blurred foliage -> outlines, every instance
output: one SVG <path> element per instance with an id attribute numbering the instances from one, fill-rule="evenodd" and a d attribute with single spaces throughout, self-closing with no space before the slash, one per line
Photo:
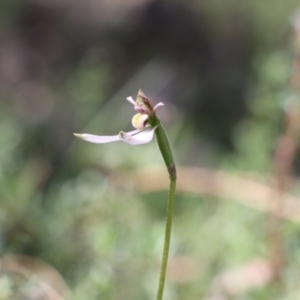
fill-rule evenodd
<path id="1" fill-rule="evenodd" d="M 283 129 L 284 108 L 296 96 L 288 89 L 292 66 L 291 43 L 293 35 L 290 24 L 298 4 L 296 0 L 280 1 L 218 1 L 111 1 L 23 1 L 18 3 L 2 0 L 0 6 L 0 204 L 0 247 L 3 257 L 8 254 L 25 255 L 47 262 L 60 273 L 72 291 L 71 299 L 154 299 L 156 293 L 165 221 L 166 191 L 159 191 L 149 194 L 139 194 L 130 179 L 135 170 L 148 166 L 164 164 L 154 143 L 136 147 L 123 144 L 92 145 L 73 139 L 72 132 L 87 132 L 106 135 L 129 129 L 132 109 L 124 99 L 141 88 L 156 102 L 166 102 L 160 114 L 170 136 L 178 164 L 221 169 L 227 172 L 241 174 L 248 172 L 264 175 L 271 172 L 276 142 Z M 209 299 L 215 280 L 223 271 L 237 267 L 257 257 L 268 258 L 269 250 L 266 238 L 266 214 L 226 200 L 204 195 L 179 194 L 177 198 L 170 263 L 179 269 L 170 267 L 165 299 Z M 300 260 L 298 224 L 285 222 L 283 231 L 286 260 L 282 285 L 271 284 L 234 296 L 229 299 L 299 299 Z M 45 299 L 33 291 L 32 277 L 3 272 L 0 276 L 0 299 Z M 128 173 L 128 185 L 116 184 L 114 176 Z M 300 171 L 294 166 L 293 173 L 297 175 Z"/>

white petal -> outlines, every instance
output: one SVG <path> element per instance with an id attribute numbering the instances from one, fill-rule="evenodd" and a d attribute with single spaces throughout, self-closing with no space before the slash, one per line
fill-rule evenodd
<path id="1" fill-rule="evenodd" d="M 134 135 L 142 131 L 140 129 L 136 129 L 134 130 L 126 133 L 129 135 Z"/>
<path id="2" fill-rule="evenodd" d="M 155 111 L 158 107 L 163 106 L 164 106 L 164 103 L 160 102 L 161 103 L 156 104 L 153 110 Z"/>
<path id="3" fill-rule="evenodd" d="M 136 130 L 131 132 L 126 133 L 121 131 L 119 135 L 121 139 L 122 140 L 127 143 L 133 145 L 144 144 L 150 142 L 153 138 L 155 130 L 155 128 L 151 128 L 143 131 Z M 137 133 L 135 132 L 140 131 Z"/>
<path id="4" fill-rule="evenodd" d="M 74 133 L 75 136 L 89 142 L 94 143 L 107 143 L 121 140 L 120 135 L 110 136 L 100 136 L 88 134 L 80 134 Z"/>
<path id="5" fill-rule="evenodd" d="M 131 96 L 129 97 L 126 98 L 126 99 L 135 106 L 136 104 L 136 103 Z"/>

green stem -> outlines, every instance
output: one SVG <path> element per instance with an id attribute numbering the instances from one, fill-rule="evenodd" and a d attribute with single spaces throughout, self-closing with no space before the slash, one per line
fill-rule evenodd
<path id="1" fill-rule="evenodd" d="M 157 296 L 157 300 L 161 300 L 163 299 L 163 295 L 167 265 L 169 252 L 170 240 L 171 236 L 172 220 L 174 208 L 175 193 L 176 183 L 176 179 L 174 180 L 170 180 L 169 197 L 168 201 L 167 216 L 166 222 L 165 235 L 163 253 L 162 263 L 161 267 L 159 285 Z"/>
<path id="2" fill-rule="evenodd" d="M 176 169 L 172 154 L 170 145 L 167 136 L 163 127 L 158 119 L 158 125 L 155 132 L 158 145 L 166 165 L 169 173 L 170 182 L 167 209 L 167 214 L 166 223 L 164 244 L 162 261 L 158 291 L 157 296 L 157 300 L 162 300 L 163 296 L 165 281 L 167 266 L 169 251 L 171 234 L 173 213 L 174 209 L 175 196 L 176 184 Z"/>

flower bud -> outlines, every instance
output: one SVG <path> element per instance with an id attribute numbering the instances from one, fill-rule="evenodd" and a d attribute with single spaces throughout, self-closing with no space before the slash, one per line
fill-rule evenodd
<path id="1" fill-rule="evenodd" d="M 133 116 L 132 121 L 132 125 L 137 129 L 144 129 L 148 123 L 148 115 L 146 114 L 137 113 L 137 114 Z"/>

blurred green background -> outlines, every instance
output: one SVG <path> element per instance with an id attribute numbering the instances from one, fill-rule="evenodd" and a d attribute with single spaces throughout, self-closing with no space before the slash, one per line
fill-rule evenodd
<path id="1" fill-rule="evenodd" d="M 259 190 L 249 188 L 248 183 L 254 181 L 268 188 L 279 175 L 273 172 L 276 143 L 285 129 L 284 110 L 298 96 L 290 87 L 296 36 L 292 26 L 296 21 L 299 4 L 297 0 L 207 1 L 103 1 L 99 0 L 73 1 L 0 0 L 0 168 L 0 299 L 133 299 L 140 300 L 155 299 L 161 258 L 165 221 L 167 191 L 164 185 L 158 185 L 151 168 L 155 166 L 167 178 L 162 159 L 155 143 L 135 147 L 122 143 L 99 145 L 86 143 L 73 137 L 73 132 L 85 132 L 103 135 L 117 134 L 120 130 L 131 130 L 132 106 L 124 99 L 131 94 L 134 98 L 140 87 L 155 104 L 161 101 L 166 105 L 158 111 L 170 137 L 179 171 L 179 187 L 176 204 L 165 300 L 199 299 L 212 300 L 237 299 L 300 299 L 300 247 L 298 219 L 286 217 L 284 223 L 280 222 L 251 202 L 252 196 L 268 201 L 276 191 L 261 195 Z M 200 171 L 210 169 L 213 177 L 201 176 L 185 177 L 187 167 Z M 295 179 L 292 186 L 287 186 L 294 195 L 296 214 L 298 207 L 299 186 Z M 295 163 L 288 171 L 296 179 L 299 172 L 299 155 L 295 153 Z M 277 273 L 272 268 L 277 255 L 282 262 Z M 242 184 L 232 184 L 227 181 L 230 176 L 244 180 Z M 268 225 L 275 223 L 273 232 Z M 221 183 L 223 190 L 215 190 Z"/>

